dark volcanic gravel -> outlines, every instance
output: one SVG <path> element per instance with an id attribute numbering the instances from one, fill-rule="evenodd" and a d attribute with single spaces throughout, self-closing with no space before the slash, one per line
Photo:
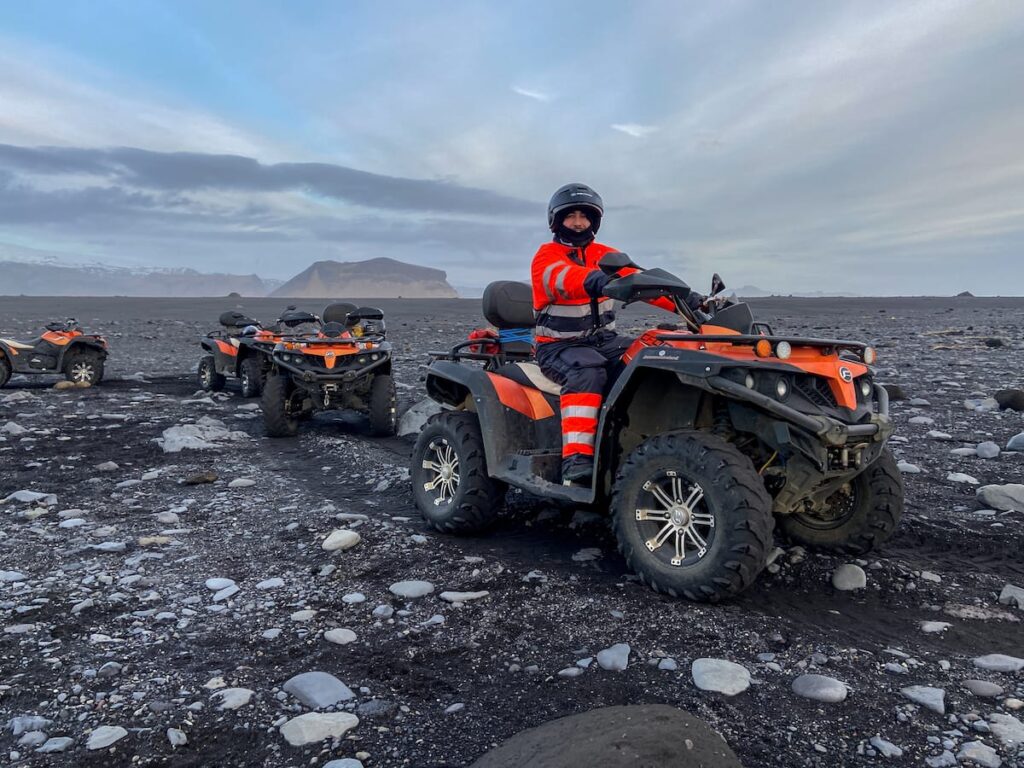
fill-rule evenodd
<path id="1" fill-rule="evenodd" d="M 1024 513 L 988 509 L 974 496 L 979 485 L 1024 483 L 1024 452 L 1006 452 L 1007 441 L 1024 430 L 1024 413 L 994 409 L 984 398 L 1024 386 L 1024 299 L 761 300 L 754 313 L 788 333 L 868 340 L 880 348 L 879 380 L 898 384 L 909 398 L 891 405 L 898 429 L 892 448 L 906 470 L 907 509 L 901 529 L 883 549 L 859 561 L 807 552 L 779 540 L 775 561 L 753 589 L 726 606 L 693 605 L 654 594 L 629 575 L 601 516 L 510 494 L 508 518 L 489 536 L 456 539 L 435 533 L 421 522 L 408 490 L 408 441 L 369 438 L 359 418 L 318 416 L 294 440 L 267 440 L 254 401 L 242 400 L 234 386 L 212 398 L 196 391 L 197 338 L 232 307 L 270 321 L 286 301 L 0 298 L 0 336 L 30 338 L 46 321 L 70 315 L 111 340 L 108 380 L 95 389 L 54 391 L 54 378 L 13 379 L 0 395 L 0 500 L 21 489 L 55 495 L 57 500 L 0 502 L 0 761 L 19 766 L 320 766 L 333 759 L 358 758 L 366 766 L 466 766 L 509 735 L 558 717 L 608 705 L 670 704 L 698 715 L 719 731 L 746 766 L 958 765 L 974 754 L 1022 767 L 1024 672 L 978 668 L 973 660 L 992 654 L 1024 659 L 1024 609 L 998 599 L 1008 584 L 1024 589 Z M 423 352 L 453 345 L 481 321 L 478 301 L 377 301 L 387 314 L 403 408 L 422 397 Z M 281 689 L 292 676 L 310 670 L 334 674 L 355 695 L 323 711 L 352 712 L 360 722 L 340 738 L 291 747 L 279 726 L 312 709 Z M 704 656 L 736 662 L 751 673 L 750 689 L 731 697 L 698 689 L 690 665 Z M 219 449 L 165 453 L 155 441 L 169 428 L 204 420 L 225 427 Z M 850 689 L 845 702 L 826 704 L 793 694 L 792 681 L 804 672 L 836 678 Z M 867 589 L 840 593 L 831 584 L 834 569 L 857 562 L 867 574 Z M 944 689 L 944 715 L 909 700 L 900 690 L 913 685 Z M 611 672 L 586 661 L 619 642 L 629 645 L 629 667 Z M 402 580 L 428 580 L 434 592 L 417 600 L 395 597 L 388 586 Z M 362 537 L 352 549 L 326 552 L 320 545 L 332 531 L 349 527 Z M 109 748 L 87 749 L 101 725 L 125 729 Z M 992 459 L 950 452 L 990 441 L 1005 450 Z M 443 591 L 488 592 L 480 599 L 453 604 L 440 599 Z M 63 752 L 36 753 L 36 745 L 61 736 L 72 740 Z M 994 683 L 999 693 L 985 698 L 964 685 L 968 679 Z M 342 627 L 356 634 L 347 645 L 329 641 L 324 633 Z M 640 328 L 644 315 L 624 312 L 620 329 Z M 207 579 L 231 579 L 238 591 L 207 588 Z M 185 480 L 210 470 L 217 481 L 189 486 Z M 947 622 L 942 631 L 924 632 L 923 622 Z M 296 302 L 316 311 L 326 302 Z"/>

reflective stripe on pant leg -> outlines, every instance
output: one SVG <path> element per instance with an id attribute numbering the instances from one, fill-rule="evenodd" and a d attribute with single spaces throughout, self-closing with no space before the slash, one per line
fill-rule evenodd
<path id="1" fill-rule="evenodd" d="M 563 458 L 578 454 L 593 456 L 598 422 L 598 418 L 602 397 L 597 393 L 567 393 L 560 396 L 562 441 L 563 447 L 562 454 Z"/>

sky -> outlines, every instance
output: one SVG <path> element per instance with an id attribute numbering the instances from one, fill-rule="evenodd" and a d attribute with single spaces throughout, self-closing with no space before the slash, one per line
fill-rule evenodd
<path id="1" fill-rule="evenodd" d="M 752 285 L 782 293 L 816 291 L 887 295 L 1024 294 L 1024 4 L 1016 0 L 849 1 L 565 2 L 307 2 L 39 0 L 0 4 L 0 258 L 193 269 L 287 279 L 318 259 L 349 261 L 385 256 L 446 270 L 452 285 L 478 288 L 495 279 L 528 279 L 530 258 L 547 238 L 546 201 L 557 187 L 576 180 L 597 188 L 607 208 L 599 238 L 645 265 L 669 269 L 700 289 L 716 270 L 733 286 Z"/>

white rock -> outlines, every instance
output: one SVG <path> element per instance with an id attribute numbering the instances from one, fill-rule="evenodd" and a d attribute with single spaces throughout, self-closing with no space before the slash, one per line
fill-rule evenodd
<path id="1" fill-rule="evenodd" d="M 1006 605 L 1014 605 L 1018 608 L 1024 609 L 1024 588 L 1018 587 L 1010 584 L 1006 584 L 999 595 L 999 603 Z"/>
<path id="2" fill-rule="evenodd" d="M 276 589 L 284 586 L 284 580 L 278 576 L 273 578 L 267 579 L 256 584 L 256 589 L 261 590 L 267 590 Z"/>
<path id="3" fill-rule="evenodd" d="M 831 581 L 834 588 L 841 591 L 850 591 L 866 588 L 866 573 L 861 567 L 854 564 L 844 564 L 835 569 L 832 574 Z"/>
<path id="4" fill-rule="evenodd" d="M 977 489 L 976 493 L 977 499 L 988 507 L 1003 511 L 1013 510 L 1024 511 L 1024 484 L 1006 484 L 1002 485 L 985 485 Z"/>
<path id="5" fill-rule="evenodd" d="M 330 738 L 337 739 L 359 724 L 359 719 L 354 715 L 347 713 L 307 713 L 291 719 L 281 726 L 280 732 L 291 746 L 301 746 Z"/>
<path id="6" fill-rule="evenodd" d="M 957 768 L 958 764 L 956 757 L 949 750 L 945 750 L 939 755 L 926 758 L 925 763 L 928 768 Z"/>
<path id="7" fill-rule="evenodd" d="M 73 529 L 85 525 L 87 521 L 82 518 L 70 518 L 61 521 L 58 525 L 59 528 L 64 529 Z"/>
<path id="8" fill-rule="evenodd" d="M 129 734 L 123 727 L 117 726 L 101 726 L 92 731 L 87 742 L 87 749 L 92 750 L 103 749 L 110 746 Z"/>
<path id="9" fill-rule="evenodd" d="M 261 637 L 268 640 L 274 640 L 282 634 L 282 630 L 279 628 L 273 628 L 265 630 L 261 633 Z"/>
<path id="10" fill-rule="evenodd" d="M 75 742 L 71 737 L 54 737 L 50 738 L 37 749 L 35 751 L 38 753 L 46 753 L 63 752 Z"/>
<path id="11" fill-rule="evenodd" d="M 214 602 L 220 602 L 229 598 L 239 592 L 239 586 L 232 584 L 216 592 L 212 598 Z"/>
<path id="12" fill-rule="evenodd" d="M 254 691 L 246 688 L 225 688 L 216 691 L 212 696 L 219 701 L 219 710 L 235 710 L 241 707 L 249 704 L 254 694 Z"/>
<path id="13" fill-rule="evenodd" d="M 219 591 L 235 585 L 234 580 L 226 578 L 210 578 L 205 581 L 205 585 L 207 589 L 217 592 Z"/>
<path id="14" fill-rule="evenodd" d="M 569 667 L 561 670 L 556 674 L 560 677 L 569 678 L 574 678 L 583 674 L 584 670 L 578 666 L 576 667 Z"/>
<path id="15" fill-rule="evenodd" d="M 1024 746 L 1024 724 L 1017 717 L 1003 713 L 995 712 L 989 715 L 987 719 L 993 734 L 1001 741 L 1003 745 L 1012 750 Z"/>
<path id="16" fill-rule="evenodd" d="M 110 472 L 115 471 L 119 469 L 119 465 L 112 461 L 108 461 L 98 464 L 94 467 L 99 471 L 104 472 Z"/>
<path id="17" fill-rule="evenodd" d="M 174 728 L 167 728 L 166 735 L 173 749 L 187 744 L 188 740 L 186 735 L 182 730 Z"/>
<path id="18" fill-rule="evenodd" d="M 931 430 L 925 434 L 927 438 L 938 440 L 951 440 L 952 436 L 951 434 L 936 430 Z"/>
<path id="19" fill-rule="evenodd" d="M 249 478 L 236 478 L 228 483 L 228 488 L 244 488 L 251 487 L 256 485 L 256 481 Z"/>
<path id="20" fill-rule="evenodd" d="M 31 431 L 12 421 L 8 421 L 0 430 L 0 433 L 11 435 L 13 437 L 21 436 Z"/>
<path id="21" fill-rule="evenodd" d="M 975 450 L 978 457 L 985 459 L 993 459 L 998 457 L 1001 451 L 999 445 L 990 441 L 985 441 L 977 445 Z"/>
<path id="22" fill-rule="evenodd" d="M 398 436 L 416 435 L 420 433 L 430 417 L 441 412 L 442 408 L 440 404 L 433 400 L 426 398 L 415 404 L 404 413 L 399 420 L 397 432 Z"/>
<path id="23" fill-rule="evenodd" d="M 909 424 L 920 425 L 932 425 L 936 422 L 933 418 L 924 416 L 915 416 L 908 419 Z"/>
<path id="24" fill-rule="evenodd" d="M 920 627 L 922 632 L 931 634 L 934 633 L 940 633 L 950 628 L 952 624 L 947 622 L 937 621 L 920 621 Z"/>
<path id="25" fill-rule="evenodd" d="M 978 741 L 964 742 L 956 756 L 959 761 L 968 760 L 972 761 L 983 768 L 1000 768 L 1002 761 L 995 750 L 982 742 Z"/>
<path id="26" fill-rule="evenodd" d="M 209 417 L 203 417 L 194 424 L 177 425 L 163 431 L 161 438 L 156 438 L 155 442 L 167 453 L 177 453 L 183 450 L 212 450 L 222 447 L 225 442 L 247 441 L 252 438 L 245 432 L 228 430 L 222 421 Z"/>
<path id="27" fill-rule="evenodd" d="M 367 599 L 364 593 L 356 592 L 354 593 L 350 593 L 345 595 L 341 598 L 343 603 L 350 605 L 363 604 Z"/>
<path id="28" fill-rule="evenodd" d="M 484 598 L 490 595 L 489 591 L 465 592 L 445 591 L 440 594 L 441 600 L 452 603 L 463 603 Z"/>
<path id="29" fill-rule="evenodd" d="M 434 592 L 434 585 L 429 582 L 418 580 L 398 581 L 390 585 L 389 591 L 396 596 L 405 599 L 415 599 L 423 597 Z"/>
<path id="30" fill-rule="evenodd" d="M 13 501 L 24 503 L 41 503 L 46 506 L 53 506 L 57 504 L 57 495 L 24 490 L 19 490 L 10 494 L 0 501 L 2 503 Z"/>
<path id="31" fill-rule="evenodd" d="M 321 545 L 323 550 L 328 551 L 341 551 L 349 549 L 360 543 L 361 537 L 359 533 L 350 529 L 339 529 L 330 533 Z"/>
<path id="32" fill-rule="evenodd" d="M 909 700 L 939 714 L 945 714 L 944 700 L 945 689 L 926 686 L 915 685 L 902 688 L 901 693 Z"/>
<path id="33" fill-rule="evenodd" d="M 972 476 L 963 473 L 955 472 L 951 472 L 947 474 L 946 480 L 950 482 L 970 484 L 973 485 L 978 485 L 979 481 Z"/>
<path id="34" fill-rule="evenodd" d="M 332 760 L 325 764 L 324 764 L 322 768 L 364 768 L 363 764 L 360 760 L 352 758 L 341 758 L 343 759 Z"/>
<path id="35" fill-rule="evenodd" d="M 702 690 L 719 692 L 729 696 L 736 695 L 748 689 L 750 684 L 750 674 L 743 666 L 726 660 L 709 658 L 699 658 L 691 664 L 691 674 L 696 686 Z"/>
<path id="36" fill-rule="evenodd" d="M 6 571 L 0 570 L 0 582 L 7 582 L 9 583 L 26 581 L 28 577 L 20 572 L 16 571 Z"/>
<path id="37" fill-rule="evenodd" d="M 619 643 L 602 650 L 597 655 L 597 662 L 601 668 L 610 671 L 621 671 L 627 668 L 631 649 L 629 645 L 625 643 Z"/>
<path id="38" fill-rule="evenodd" d="M 950 451 L 951 455 L 962 457 L 977 457 L 977 450 L 974 448 L 955 448 Z"/>
<path id="39" fill-rule="evenodd" d="M 318 709 L 332 706 L 340 702 L 352 699 L 355 695 L 344 683 L 329 673 L 318 671 L 310 671 L 293 676 L 282 686 L 282 690 L 296 697 L 305 705 L 311 708 Z"/>
<path id="40" fill-rule="evenodd" d="M 345 645 L 356 641 L 357 637 L 356 633 L 349 629 L 343 628 L 336 628 L 324 632 L 324 639 L 332 643 L 340 645 Z"/>
<path id="41" fill-rule="evenodd" d="M 1024 669 L 1024 659 L 1001 654 L 990 654 L 972 659 L 975 667 L 989 671 L 1004 672 L 1017 672 Z"/>
<path id="42" fill-rule="evenodd" d="M 903 750 L 890 742 L 876 735 L 868 741 L 882 756 L 887 758 L 894 757 L 901 757 L 903 754 Z"/>
<path id="43" fill-rule="evenodd" d="M 793 680 L 792 689 L 795 694 L 802 697 L 826 703 L 837 703 L 845 700 L 849 692 L 845 683 L 834 678 L 822 675 L 812 674 L 803 674 Z"/>
<path id="44" fill-rule="evenodd" d="M 1011 451 L 1024 451 L 1024 431 L 1010 438 L 1005 449 Z"/>
<path id="45" fill-rule="evenodd" d="M 310 620 L 315 617 L 317 611 L 313 609 L 305 609 L 294 612 L 290 615 L 291 620 L 295 622 L 305 622 Z"/>
<path id="46" fill-rule="evenodd" d="M 899 472 L 906 474 L 919 474 L 922 470 L 918 466 L 908 462 L 900 461 L 897 465 Z"/>
<path id="47" fill-rule="evenodd" d="M 941 583 L 942 579 L 939 575 L 929 571 L 925 570 L 920 572 L 920 578 L 924 581 L 928 581 L 934 583 Z"/>

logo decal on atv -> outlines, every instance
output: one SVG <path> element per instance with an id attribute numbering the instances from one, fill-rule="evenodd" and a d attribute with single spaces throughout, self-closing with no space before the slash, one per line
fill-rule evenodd
<path id="1" fill-rule="evenodd" d="M 853 375 L 851 370 L 845 367 L 841 367 L 839 370 L 840 377 L 846 382 L 851 382 L 853 378 Z"/>

